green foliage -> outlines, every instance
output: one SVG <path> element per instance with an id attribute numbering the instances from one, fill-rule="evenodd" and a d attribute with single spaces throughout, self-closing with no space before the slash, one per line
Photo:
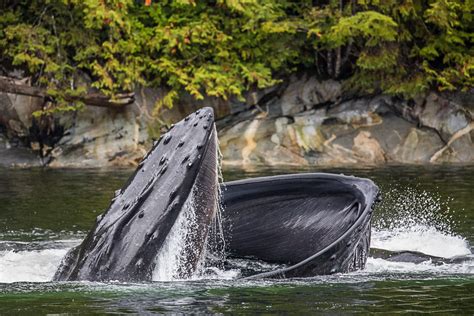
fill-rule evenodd
<path id="1" fill-rule="evenodd" d="M 49 111 L 67 111 L 83 105 L 67 103 L 65 96 L 85 94 L 91 86 L 112 97 L 120 92 L 133 90 L 136 85 L 165 86 L 170 92 L 157 105 L 171 107 L 184 91 L 201 100 L 205 95 L 226 98 L 232 96 L 241 97 L 243 92 L 252 87 L 264 88 L 275 84 L 282 75 L 303 68 L 314 68 L 321 76 L 347 80 L 348 88 L 368 92 L 385 92 L 410 96 L 430 88 L 447 89 L 470 89 L 474 87 L 473 15 L 474 1 L 426 0 L 369 0 L 309 1 L 245 0 L 220 0 L 214 1 L 174 0 L 152 1 L 151 7 L 138 0 L 35 0 L 31 1 L 7 0 L 0 3 L 0 64 L 5 70 L 20 69 L 33 78 L 34 85 L 43 86 L 53 92 L 58 107 Z"/>
<path id="2" fill-rule="evenodd" d="M 331 77 L 350 79 L 346 82 L 349 87 L 367 92 L 382 92 L 412 96 L 431 88 L 437 88 L 441 90 L 470 89 L 474 87 L 474 62 L 473 23 L 474 1 L 424 0 L 383 1 L 377 0 L 359 0 L 357 1 L 330 1 L 325 5 L 313 7 L 304 16 L 308 30 L 308 37 L 312 42 L 318 57 L 313 63 L 327 75 Z"/>

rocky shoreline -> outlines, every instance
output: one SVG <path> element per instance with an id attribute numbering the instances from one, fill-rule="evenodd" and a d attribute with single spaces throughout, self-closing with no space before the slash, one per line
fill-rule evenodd
<path id="1" fill-rule="evenodd" d="M 89 167 L 132 166 L 138 163 L 150 146 L 153 138 L 167 125 L 202 106 L 213 106 L 216 112 L 220 144 L 224 165 L 250 166 L 257 165 L 341 166 L 395 164 L 405 164 L 474 163 L 474 92 L 451 94 L 432 92 L 411 100 L 405 100 L 385 95 L 357 96 L 345 94 L 342 83 L 330 80 L 322 81 L 307 74 L 293 76 L 281 84 L 270 89 L 248 91 L 245 101 L 233 100 L 224 101 L 212 98 L 197 102 L 186 96 L 172 109 L 161 110 L 159 123 L 151 115 L 154 105 L 164 94 L 163 90 L 141 88 L 136 91 L 137 98 L 134 104 L 120 109 L 104 108 L 88 106 L 82 111 L 60 115 L 45 122 L 32 119 L 31 113 L 41 107 L 41 99 L 0 93 L 0 166 L 12 166 Z"/>

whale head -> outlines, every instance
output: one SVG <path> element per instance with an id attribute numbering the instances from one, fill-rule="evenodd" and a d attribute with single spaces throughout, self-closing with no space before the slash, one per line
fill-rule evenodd
<path id="1" fill-rule="evenodd" d="M 202 108 L 176 124 L 154 144 L 152 149 L 143 159 L 125 186 L 117 192 L 106 212 L 98 217 L 96 224 L 82 243 L 67 254 L 55 276 L 55 280 L 81 280 L 102 281 L 106 280 L 139 281 L 152 280 L 153 271 L 162 263 L 158 259 L 160 253 L 166 250 L 164 246 L 180 215 L 191 205 L 193 214 L 193 230 L 185 248 L 194 250 L 185 252 L 184 266 L 179 269 L 179 277 L 186 277 L 192 275 L 202 254 L 209 228 L 218 208 L 218 151 L 217 138 L 212 108 Z"/>

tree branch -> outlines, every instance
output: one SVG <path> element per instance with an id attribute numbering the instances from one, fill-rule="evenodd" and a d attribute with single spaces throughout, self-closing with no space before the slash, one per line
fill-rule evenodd
<path id="1" fill-rule="evenodd" d="M 443 153 L 446 150 L 450 147 L 452 143 L 458 139 L 474 130 L 474 122 L 471 122 L 471 123 L 454 133 L 446 145 L 435 153 L 430 159 L 430 163 L 433 163 L 437 161 Z"/>
<path id="2" fill-rule="evenodd" d="M 113 99 L 101 93 L 91 93 L 81 96 L 65 96 L 66 101 L 79 101 L 84 103 L 87 105 L 103 107 L 122 107 L 132 103 L 135 101 L 135 96 L 133 92 L 129 93 L 124 93 L 116 95 Z M 50 98 L 52 97 L 45 88 L 35 87 L 20 83 L 10 78 L 0 76 L 0 92 L 30 96 L 44 98 Z"/>

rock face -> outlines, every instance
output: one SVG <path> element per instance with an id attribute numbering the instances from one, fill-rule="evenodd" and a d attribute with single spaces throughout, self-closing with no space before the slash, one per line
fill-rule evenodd
<path id="1" fill-rule="evenodd" d="M 473 97 L 440 95 L 433 92 L 424 97 L 412 102 L 384 95 L 355 98 L 348 98 L 343 95 L 340 83 L 332 81 L 322 82 L 302 75 L 300 79 L 293 78 L 287 86 L 283 88 L 277 101 L 272 100 L 258 105 L 260 109 L 253 107 L 225 119 L 219 125 L 221 150 L 224 157 L 224 163 L 244 165 L 260 164 L 271 165 L 286 164 L 309 165 L 329 165 L 401 163 L 417 164 L 422 163 L 474 163 L 474 148 Z"/>
<path id="2" fill-rule="evenodd" d="M 147 152 L 144 146 L 146 139 L 142 138 L 147 135 L 142 131 L 143 127 L 131 107 L 112 111 L 106 108 L 88 107 L 84 111 L 80 111 L 74 115 L 63 118 L 61 122 L 65 128 L 65 134 L 59 141 L 51 152 L 51 158 L 50 166 L 55 167 L 101 167 L 111 165 L 133 165 Z"/>
<path id="3" fill-rule="evenodd" d="M 164 96 L 165 90 L 140 88 L 136 92 L 137 102 L 122 109 L 99 108 L 90 106 L 79 112 L 60 116 L 54 123 L 54 130 L 45 132 L 31 118 L 31 113 L 41 107 L 40 99 L 0 94 L 0 136 L 0 165 L 8 165 L 18 157 L 22 157 L 21 165 L 47 164 L 52 167 L 99 167 L 117 165 L 135 165 L 150 147 L 151 142 L 166 126 L 205 105 L 215 108 L 221 149 L 224 164 L 241 165 L 317 165 L 334 166 L 359 164 L 374 165 L 388 163 L 416 164 L 427 163 L 474 163 L 474 93 L 442 94 L 433 92 L 409 101 L 384 95 L 357 97 L 344 95 L 341 82 L 319 80 L 315 77 L 304 74 L 299 76 L 293 76 L 286 82 L 268 89 L 247 91 L 245 101 L 210 98 L 197 102 L 187 95 L 172 109 L 161 109 L 159 121 L 154 120 L 151 114 L 157 101 Z M 53 142 L 44 141 L 52 136 L 47 135 L 56 135 Z M 43 158 L 36 158 L 31 149 Z"/>
<path id="4" fill-rule="evenodd" d="M 28 148 L 21 146 L 11 145 L 9 141 L 5 137 L 0 134 L 0 167 L 22 167 L 41 166 L 42 162 L 40 158 L 33 152 Z"/>
<path id="5" fill-rule="evenodd" d="M 0 93 L 0 167 L 18 167 L 41 166 L 43 163 L 42 159 L 27 145 L 30 141 L 30 135 L 33 128 L 33 123 L 31 114 L 35 111 L 41 109 L 41 102 L 36 98 L 10 94 Z"/>

